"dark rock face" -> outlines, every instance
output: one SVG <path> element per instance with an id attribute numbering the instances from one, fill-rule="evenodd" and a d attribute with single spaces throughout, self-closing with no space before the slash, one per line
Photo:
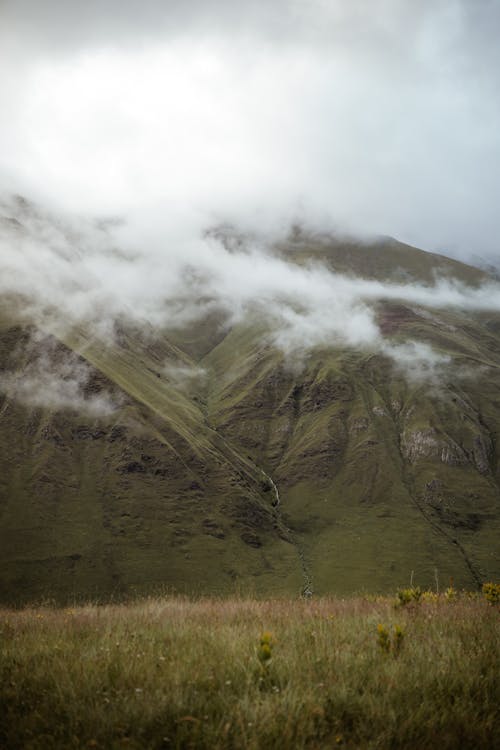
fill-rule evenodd
<path id="1" fill-rule="evenodd" d="M 206 535 L 212 536 L 218 539 L 225 539 L 225 532 L 215 520 L 207 518 L 203 522 L 203 530 Z"/>
<path id="2" fill-rule="evenodd" d="M 261 547 L 262 543 L 260 539 L 257 534 L 252 531 L 246 531 L 241 534 L 241 539 L 248 545 L 256 549 Z"/>
<path id="3" fill-rule="evenodd" d="M 103 429 L 95 427 L 90 427 L 87 425 L 80 425 L 72 430 L 72 434 L 75 440 L 98 440 L 107 436 L 107 432 Z"/>
<path id="4" fill-rule="evenodd" d="M 117 470 L 121 473 L 127 474 L 136 473 L 146 473 L 146 467 L 142 464 L 137 461 L 131 461 L 121 466 Z"/>

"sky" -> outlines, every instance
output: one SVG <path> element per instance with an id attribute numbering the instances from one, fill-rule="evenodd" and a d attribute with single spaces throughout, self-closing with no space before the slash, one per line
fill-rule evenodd
<path id="1" fill-rule="evenodd" d="M 224 0 L 103 0 L 0 0 L 0 187 L 2 194 L 19 193 L 57 212 L 81 216 L 120 219 L 128 229 L 121 234 L 130 245 L 176 246 L 181 254 L 208 227 L 223 221 L 271 233 L 298 219 L 320 229 L 335 228 L 365 235 L 390 235 L 414 245 L 475 262 L 500 263 L 500 48 L 498 44 L 499 0 L 255 0 L 240 4 Z"/>
<path id="2" fill-rule="evenodd" d="M 270 253 L 273 243 L 298 223 L 313 231 L 353 235 L 369 242 L 380 234 L 466 261 L 500 267 L 500 49 L 500 0 L 279 0 L 236 3 L 225 0 L 127 0 L 0 0 L 0 299 L 22 299 L 25 313 L 37 322 L 66 327 L 85 321 L 98 336 L 112 339 L 115 319 L 125 318 L 155 326 L 181 326 L 215 309 L 224 311 L 228 325 L 259 315 L 267 324 L 270 342 L 296 363 L 316 346 L 342 345 L 382 352 L 409 374 L 429 377 L 450 363 L 450 357 L 419 341 L 389 342 L 379 328 L 373 304 L 381 298 L 429 308 L 500 311 L 500 284 L 490 282 L 475 290 L 442 278 L 430 287 L 413 281 L 403 284 L 354 279 L 317 265 L 299 266 Z M 61 369 L 49 351 L 20 381 L 3 379 L 0 388 L 20 398 L 43 391 L 50 403 L 60 391 L 69 404 L 84 386 L 89 374 L 70 361 Z M 223 224 L 235 227 L 247 241 L 224 246 L 211 229 Z M 111 406 L 97 403 L 88 407 L 100 411 Z"/>

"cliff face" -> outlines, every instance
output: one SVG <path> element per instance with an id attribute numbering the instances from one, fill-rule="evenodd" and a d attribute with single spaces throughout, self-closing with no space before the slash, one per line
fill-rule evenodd
<path id="1" fill-rule="evenodd" d="M 426 587 L 438 580 L 470 587 L 500 574 L 500 481 L 499 458 L 500 404 L 500 315 L 440 310 L 381 300 L 376 303 L 380 328 L 387 341 L 397 344 L 411 338 L 435 348 L 448 362 L 431 375 L 404 371 L 392 359 L 377 352 L 320 346 L 293 363 L 264 334 L 261 322 L 250 321 L 222 329 L 218 316 L 183 331 L 142 331 L 122 324 L 109 344 L 81 330 L 58 334 L 18 320 L 12 310 L 3 312 L 0 323 L 0 594 L 3 600 L 19 601 L 50 595 L 60 598 L 117 596 L 164 587 L 187 592 L 253 591 L 262 594 L 391 590 L 411 579 Z M 396 259 L 398 272 L 432 274 L 428 267 L 446 262 L 415 250 L 391 242 L 370 254 L 369 276 Z M 332 263 L 360 265 L 360 248 L 339 248 L 323 242 L 311 245 L 309 255 Z M 480 284 L 481 273 L 447 260 L 461 280 Z M 308 257 L 307 242 L 289 250 L 298 265 Z"/>

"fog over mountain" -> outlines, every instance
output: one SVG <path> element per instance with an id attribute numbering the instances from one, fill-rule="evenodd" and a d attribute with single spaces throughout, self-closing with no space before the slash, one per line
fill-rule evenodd
<path id="1" fill-rule="evenodd" d="M 310 257 L 304 264 L 278 250 L 298 230 L 308 237 L 360 237 L 368 251 L 382 234 L 474 263 L 495 266 L 499 261 L 498 162 L 500 151 L 499 56 L 493 30 L 499 14 L 495 3 L 414 2 L 253 2 L 238 10 L 228 2 L 191 3 L 111 2 L 102 3 L 3 2 L 0 38 L 0 104 L 7 115 L 0 124 L 0 290 L 4 299 L 21 298 L 26 319 L 63 328 L 83 322 L 111 341 L 116 318 L 177 329 L 218 311 L 227 327 L 248 319 L 261 320 L 267 331 L 265 341 L 278 346 L 295 366 L 317 346 L 344 345 L 385 353 L 409 373 L 430 376 L 450 360 L 422 341 L 386 342 L 377 319 L 376 302 L 381 299 L 428 307 L 499 311 L 500 286 L 486 276 L 470 288 L 449 271 L 428 281 L 404 277 L 362 278 Z M 72 381 L 76 386 L 83 378 L 78 370 Z"/>
<path id="2" fill-rule="evenodd" d="M 292 221 L 306 221 L 317 229 L 340 229 L 362 234 L 387 234 L 417 246 L 468 260 L 498 264 L 500 121 L 500 56 L 496 36 L 500 11 L 498 2 L 362 0 L 250 2 L 241 7 L 222 0 L 176 3 L 156 0 L 95 2 L 4 0 L 0 8 L 0 176 L 5 192 L 23 194 L 56 212 L 68 210 L 78 215 L 122 218 L 121 242 L 131 247 L 184 256 L 203 230 L 224 220 L 266 234 L 278 232 Z"/>
<path id="3" fill-rule="evenodd" d="M 117 319 L 160 328 L 181 328 L 216 312 L 224 329 L 249 320 L 263 324 L 263 343 L 277 345 L 295 368 L 317 346 L 343 346 L 382 352 L 414 376 L 432 376 L 434 369 L 451 361 L 425 343 L 408 340 L 400 344 L 387 342 L 377 320 L 376 301 L 401 301 L 406 304 L 435 309 L 459 309 L 465 312 L 500 311 L 500 283 L 478 273 L 473 286 L 453 276 L 461 267 L 435 268 L 431 284 L 403 275 L 403 280 L 360 277 L 334 269 L 312 255 L 304 262 L 297 262 L 302 243 L 343 242 L 306 232 L 298 238 L 240 234 L 226 226 L 193 238 L 188 232 L 177 241 L 133 247 L 128 246 L 128 227 L 86 220 L 74 216 L 48 213 L 23 199 L 11 198 L 0 205 L 0 246 L 3 270 L 0 280 L 0 292 L 16 309 L 21 299 L 24 320 L 64 333 L 80 323 L 112 344 Z M 360 244 L 368 256 L 377 242 Z M 9 392 L 22 396 L 27 389 L 10 387 Z M 83 380 L 78 368 L 72 380 L 75 384 Z M 280 252 L 280 241 L 285 243 L 287 253 Z"/>
<path id="4" fill-rule="evenodd" d="M 498 579 L 500 524 L 500 294 L 499 215 L 500 100 L 499 3 L 485 0 L 325 0 L 234 3 L 224 0 L 202 2 L 5 0 L 0 5 L 0 394 L 0 601 L 21 603 L 54 596 L 57 601 L 147 593 L 159 586 L 186 593 L 313 594 L 392 591 L 409 580 L 427 588 L 448 581 L 469 589 Z"/>

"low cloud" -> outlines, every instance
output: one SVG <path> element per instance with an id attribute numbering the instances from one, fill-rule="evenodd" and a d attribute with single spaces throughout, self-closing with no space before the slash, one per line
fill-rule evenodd
<path id="1" fill-rule="evenodd" d="M 203 382 L 207 376 L 207 372 L 205 368 L 198 366 L 193 366 L 182 364 L 166 363 L 163 367 L 163 371 L 169 380 L 173 382 L 178 387 L 182 388 L 187 385 L 192 384 L 194 380 L 199 383 Z"/>
<path id="2" fill-rule="evenodd" d="M 46 202 L 56 210 L 125 215 L 144 244 L 159 234 L 171 234 L 173 226 L 189 224 L 202 228 L 227 217 L 239 226 L 265 229 L 299 212 L 318 226 L 342 226 L 356 232 L 387 234 L 425 249 L 496 264 L 500 261 L 498 196 L 500 192 L 500 47 L 498 43 L 499 3 L 464 0 L 281 0 L 235 3 L 228 0 L 185 0 L 182 4 L 160 0 L 3 0 L 0 4 L 0 122 L 0 182 L 7 188 Z"/>
<path id="3" fill-rule="evenodd" d="M 419 382 L 424 381 L 438 384 L 441 380 L 446 367 L 453 359 L 448 355 L 437 352 L 429 345 L 423 342 L 409 341 L 403 344 L 394 344 L 382 343 L 381 350 L 384 354 L 392 359 L 397 369 L 402 372 L 410 382 Z"/>
<path id="4" fill-rule="evenodd" d="M 102 339 L 111 339 L 116 319 L 152 324 L 155 328 L 181 328 L 216 311 L 225 326 L 259 322 L 266 340 L 296 360 L 317 347 L 342 346 L 378 351 L 388 356 L 413 377 L 430 377 L 449 360 L 448 356 L 434 352 L 427 343 L 411 342 L 390 344 L 378 325 L 376 307 L 380 303 L 405 302 L 416 314 L 433 315 L 435 310 L 500 311 L 500 285 L 492 281 L 472 288 L 452 279 L 438 279 L 430 286 L 410 280 L 406 283 L 390 283 L 338 273 L 317 262 L 301 264 L 277 254 L 274 248 L 279 235 L 275 233 L 266 241 L 259 235 L 243 232 L 232 237 L 187 226 L 141 247 L 132 243 L 132 235 L 118 221 L 89 221 L 67 215 L 58 217 L 25 201 L 11 198 L 3 200 L 0 224 L 0 294 L 28 320 L 47 326 L 52 332 L 83 323 Z M 53 370 L 48 366 L 49 380 L 39 368 L 18 387 L 18 393 L 29 393 L 37 377 L 42 378 L 41 392 L 69 394 L 61 400 L 69 403 L 81 389 L 82 377 L 63 376 L 61 384 L 52 380 Z M 180 367 L 169 366 L 168 375 L 178 382 L 204 374 Z"/>
<path id="5" fill-rule="evenodd" d="M 0 392 L 12 399 L 32 407 L 38 407 L 56 410 L 69 410 L 95 418 L 107 417 L 118 409 L 121 400 L 100 388 L 95 392 L 88 392 L 92 385 L 93 373 L 88 365 L 71 352 L 63 350 L 52 337 L 35 336 L 18 354 L 23 359 L 29 358 L 21 371 L 12 372 L 6 371 L 0 373 Z"/>

